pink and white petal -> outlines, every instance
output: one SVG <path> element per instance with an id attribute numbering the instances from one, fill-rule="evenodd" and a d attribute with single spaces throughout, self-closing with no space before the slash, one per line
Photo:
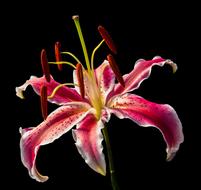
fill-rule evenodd
<path id="1" fill-rule="evenodd" d="M 77 77 L 76 70 L 73 70 L 73 83 L 78 85 L 78 81 Z M 75 90 L 81 95 L 79 86 L 75 86 Z"/>
<path id="2" fill-rule="evenodd" d="M 46 181 L 49 177 L 41 175 L 36 168 L 36 159 L 37 153 L 41 145 L 45 145 L 51 143 L 67 132 L 75 125 L 79 122 L 91 111 L 89 105 L 84 103 L 69 103 L 64 106 L 60 107 L 49 115 L 46 120 L 45 120 L 39 125 L 37 127 L 31 128 L 21 129 L 20 127 L 20 132 L 22 136 L 20 141 L 21 155 L 21 159 L 23 164 L 28 170 L 30 177 L 37 180 L 37 181 L 42 182 Z"/>
<path id="3" fill-rule="evenodd" d="M 102 153 L 103 148 L 101 143 L 103 139 L 103 134 L 102 136 L 101 130 L 104 126 L 101 120 L 97 121 L 96 117 L 92 114 L 88 114 L 77 126 L 75 130 L 72 130 L 74 139 L 76 142 L 75 144 L 79 152 L 87 164 L 95 171 L 103 175 L 106 175 L 106 167 L 105 158 L 103 152 Z"/>
<path id="4" fill-rule="evenodd" d="M 27 87 L 27 86 L 31 85 L 35 92 L 39 95 L 40 95 L 40 91 L 43 85 L 45 85 L 47 88 L 47 95 L 50 96 L 55 88 L 61 83 L 56 82 L 53 78 L 51 75 L 51 81 L 49 82 L 47 82 L 44 76 L 39 78 L 34 76 L 31 76 L 30 79 L 25 82 L 22 86 L 18 87 L 16 87 L 16 95 L 21 98 L 24 98 L 23 93 L 23 91 L 25 91 Z M 77 93 L 75 89 L 67 87 L 68 86 L 62 86 L 56 93 L 54 97 L 48 99 L 49 102 L 57 104 L 62 105 L 68 102 L 77 101 L 83 101 L 83 100 L 79 94 Z"/>
<path id="5" fill-rule="evenodd" d="M 110 111 L 106 108 L 103 108 L 101 114 L 101 120 L 104 122 L 102 123 L 109 122 L 111 115 Z"/>
<path id="6" fill-rule="evenodd" d="M 106 99 L 108 94 L 113 90 L 115 82 L 115 77 L 114 73 L 111 68 L 108 61 L 106 59 L 95 71 L 95 73 L 98 85 L 104 102 Z"/>
<path id="7" fill-rule="evenodd" d="M 126 93 L 134 90 L 138 88 L 142 82 L 150 76 L 152 67 L 156 65 L 163 67 L 166 63 L 167 64 L 171 65 L 173 69 L 173 72 L 176 72 L 177 68 L 177 65 L 170 60 L 166 60 L 158 56 L 156 56 L 151 60 L 145 61 L 147 60 L 140 59 L 137 61 L 136 62 L 134 68 L 130 73 L 123 76 L 124 81 L 125 83 L 125 87 L 123 87 L 120 83 L 116 84 L 114 90 L 113 95 Z"/>
<path id="8" fill-rule="evenodd" d="M 141 126 L 146 127 L 151 126 L 155 127 L 160 130 L 162 134 L 167 145 L 167 160 L 169 161 L 172 159 L 179 148 L 180 144 L 183 142 L 184 138 L 182 130 L 182 125 L 175 110 L 169 105 L 165 104 L 157 104 L 146 100 L 141 97 L 131 94 L 126 94 L 114 97 L 110 102 L 108 106 L 110 108 L 110 112 L 114 114 L 121 119 L 124 118 L 128 118 L 132 120 Z"/>

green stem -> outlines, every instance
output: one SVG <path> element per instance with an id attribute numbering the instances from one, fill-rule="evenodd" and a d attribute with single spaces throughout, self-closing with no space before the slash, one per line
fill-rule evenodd
<path id="1" fill-rule="evenodd" d="M 79 16 L 77 15 L 75 16 L 73 16 L 73 18 L 78 34 L 82 47 L 85 59 L 86 64 L 88 71 L 92 70 L 90 68 L 90 64 L 88 55 L 87 50 L 84 39 L 80 25 L 79 20 Z"/>
<path id="2" fill-rule="evenodd" d="M 119 189 L 116 178 L 114 166 L 112 153 L 111 149 L 111 145 L 110 144 L 108 132 L 106 126 L 103 129 L 103 133 L 105 141 L 106 142 L 107 154 L 109 162 L 109 166 L 111 181 L 112 186 L 113 190 L 119 190 Z"/>

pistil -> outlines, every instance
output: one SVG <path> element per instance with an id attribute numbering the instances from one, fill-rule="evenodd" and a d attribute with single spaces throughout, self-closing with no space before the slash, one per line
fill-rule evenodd
<path id="1" fill-rule="evenodd" d="M 90 66 L 89 58 L 88 55 L 87 50 L 84 39 L 80 25 L 79 20 L 79 16 L 77 15 L 73 16 L 72 19 L 73 19 L 78 33 L 82 48 L 84 55 L 87 68 L 89 72 L 91 71 Z"/>

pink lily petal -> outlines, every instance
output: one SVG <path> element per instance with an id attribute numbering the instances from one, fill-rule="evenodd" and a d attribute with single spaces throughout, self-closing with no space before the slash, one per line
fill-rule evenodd
<path id="1" fill-rule="evenodd" d="M 49 115 L 46 120 L 45 120 L 39 125 L 37 127 L 31 128 L 21 129 L 20 127 L 20 132 L 22 136 L 21 139 L 20 143 L 21 153 L 21 158 L 22 162 L 27 169 L 28 169 L 30 177 L 37 180 L 37 181 L 42 182 L 46 181 L 49 178 L 46 176 L 44 176 L 39 173 L 36 168 L 36 159 L 37 153 L 41 145 L 45 145 L 51 143 L 67 132 L 75 125 L 79 122 L 90 112 L 89 105 L 85 103 L 69 103 L 65 105 L 60 107 Z"/>
<path id="2" fill-rule="evenodd" d="M 113 90 L 115 82 L 115 76 L 110 66 L 108 61 L 106 60 L 95 70 L 95 74 L 97 79 L 98 85 L 104 102 L 106 99 L 108 94 Z"/>
<path id="3" fill-rule="evenodd" d="M 104 126 L 100 119 L 98 122 L 96 118 L 93 114 L 89 114 L 77 125 L 76 130 L 72 130 L 74 139 L 76 142 L 76 146 L 79 152 L 87 164 L 94 170 L 99 173 L 103 175 L 106 175 L 106 167 L 105 160 L 103 152 L 102 153 L 103 148 L 101 143 L 103 139 L 103 135 L 102 135 L 101 130 Z"/>
<path id="4" fill-rule="evenodd" d="M 103 108 L 102 111 L 101 115 L 101 119 L 103 123 L 108 122 L 109 122 L 111 115 L 110 111 L 106 108 Z"/>
<path id="5" fill-rule="evenodd" d="M 173 72 L 176 72 L 177 68 L 177 65 L 170 60 L 166 60 L 158 56 L 157 56 L 150 60 L 148 61 L 141 59 L 137 61 L 136 62 L 134 68 L 130 73 L 123 76 L 125 84 L 125 87 L 124 87 L 120 84 L 119 83 L 115 85 L 115 87 L 113 95 L 120 94 L 132 91 L 140 87 L 141 82 L 148 78 L 150 76 L 152 67 L 155 65 L 161 66 L 161 67 L 167 64 L 171 65 L 173 69 Z"/>
<path id="6" fill-rule="evenodd" d="M 31 76 L 30 79 L 25 82 L 22 86 L 18 87 L 16 87 L 16 95 L 21 98 L 23 99 L 23 91 L 25 91 L 27 87 L 27 86 L 31 85 L 36 93 L 39 95 L 40 95 L 40 91 L 42 86 L 45 85 L 47 88 L 47 95 L 50 96 L 55 88 L 60 84 L 54 80 L 52 76 L 51 77 L 51 81 L 48 83 L 45 78 L 44 76 L 39 78 L 34 76 Z M 56 104 L 62 105 L 68 102 L 77 101 L 83 101 L 83 100 L 79 94 L 77 93 L 75 89 L 67 87 L 68 86 L 62 86 L 56 93 L 54 97 L 47 100 L 49 101 Z"/>
<path id="7" fill-rule="evenodd" d="M 158 128 L 161 132 L 167 145 L 167 160 L 169 161 L 172 159 L 179 148 L 180 144 L 182 143 L 184 139 L 182 129 L 182 125 L 174 109 L 170 105 L 164 104 L 158 104 L 150 102 L 146 100 L 141 97 L 131 94 L 120 95 L 115 97 L 109 102 L 108 107 L 110 107 L 110 111 L 114 114 L 121 119 L 124 118 L 128 118 L 132 120 L 141 126 L 145 127 L 152 126 Z"/>

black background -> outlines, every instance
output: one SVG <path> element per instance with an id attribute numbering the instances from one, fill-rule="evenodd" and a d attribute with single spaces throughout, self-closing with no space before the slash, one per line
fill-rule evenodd
<path id="1" fill-rule="evenodd" d="M 8 7 L 5 35 L 8 35 L 6 46 L 7 51 L 5 64 L 6 78 L 6 91 L 8 88 L 8 96 L 4 97 L 9 99 L 4 112 L 7 123 L 4 142 L 3 147 L 6 169 L 4 173 L 6 185 L 13 185 L 17 188 L 40 189 L 105 189 L 111 189 L 109 175 L 103 177 L 93 171 L 86 165 L 76 149 L 71 133 L 66 134 L 52 144 L 41 147 L 37 159 L 37 166 L 40 172 L 49 176 L 49 180 L 44 183 L 39 183 L 29 177 L 26 168 L 21 164 L 19 145 L 20 135 L 18 131 L 19 127 L 25 128 L 38 125 L 42 120 L 40 109 L 39 97 L 35 95 L 30 86 L 25 93 L 26 100 L 21 100 L 15 96 L 15 87 L 20 85 L 32 75 L 41 76 L 40 57 L 41 48 L 46 48 L 49 60 L 54 60 L 54 43 L 59 40 L 62 44 L 62 49 L 71 51 L 83 59 L 82 52 L 74 24 L 71 18 L 74 14 L 79 14 L 82 27 L 89 53 L 100 42 L 101 38 L 96 29 L 99 24 L 105 26 L 112 36 L 118 48 L 118 54 L 116 58 L 122 73 L 128 73 L 138 58 L 151 59 L 156 55 L 171 59 L 178 64 L 178 71 L 173 75 L 169 66 L 164 66 L 163 68 L 155 67 L 149 79 L 143 82 L 139 89 L 134 92 L 151 101 L 159 103 L 168 103 L 174 107 L 182 121 L 185 140 L 173 161 L 168 164 L 165 160 L 166 154 L 165 150 L 166 146 L 159 131 L 153 128 L 143 128 L 128 120 L 120 120 L 113 116 L 108 124 L 118 181 L 121 189 L 152 189 L 177 188 L 184 185 L 194 189 L 198 184 L 198 169 L 201 165 L 198 161 L 199 154 L 197 133 L 200 127 L 195 115 L 195 108 L 199 103 L 196 98 L 196 90 L 200 87 L 196 82 L 199 75 L 195 74 L 199 67 L 199 60 L 195 59 L 198 41 L 197 20 L 198 16 L 194 5 L 184 4 L 177 5 L 169 1 L 161 3 L 148 3 L 144 2 L 129 4 L 124 2 L 108 5 L 108 2 L 99 1 L 92 3 L 81 3 L 76 1 L 63 3 L 18 3 Z M 58 72 L 55 66 L 51 66 L 51 72 L 57 80 L 63 82 L 72 81 L 72 69 L 66 66 L 62 72 Z M 108 48 L 104 45 L 98 52 L 95 58 L 95 66 L 101 64 L 109 52 Z M 56 105 L 49 105 L 49 112 L 55 109 Z"/>

